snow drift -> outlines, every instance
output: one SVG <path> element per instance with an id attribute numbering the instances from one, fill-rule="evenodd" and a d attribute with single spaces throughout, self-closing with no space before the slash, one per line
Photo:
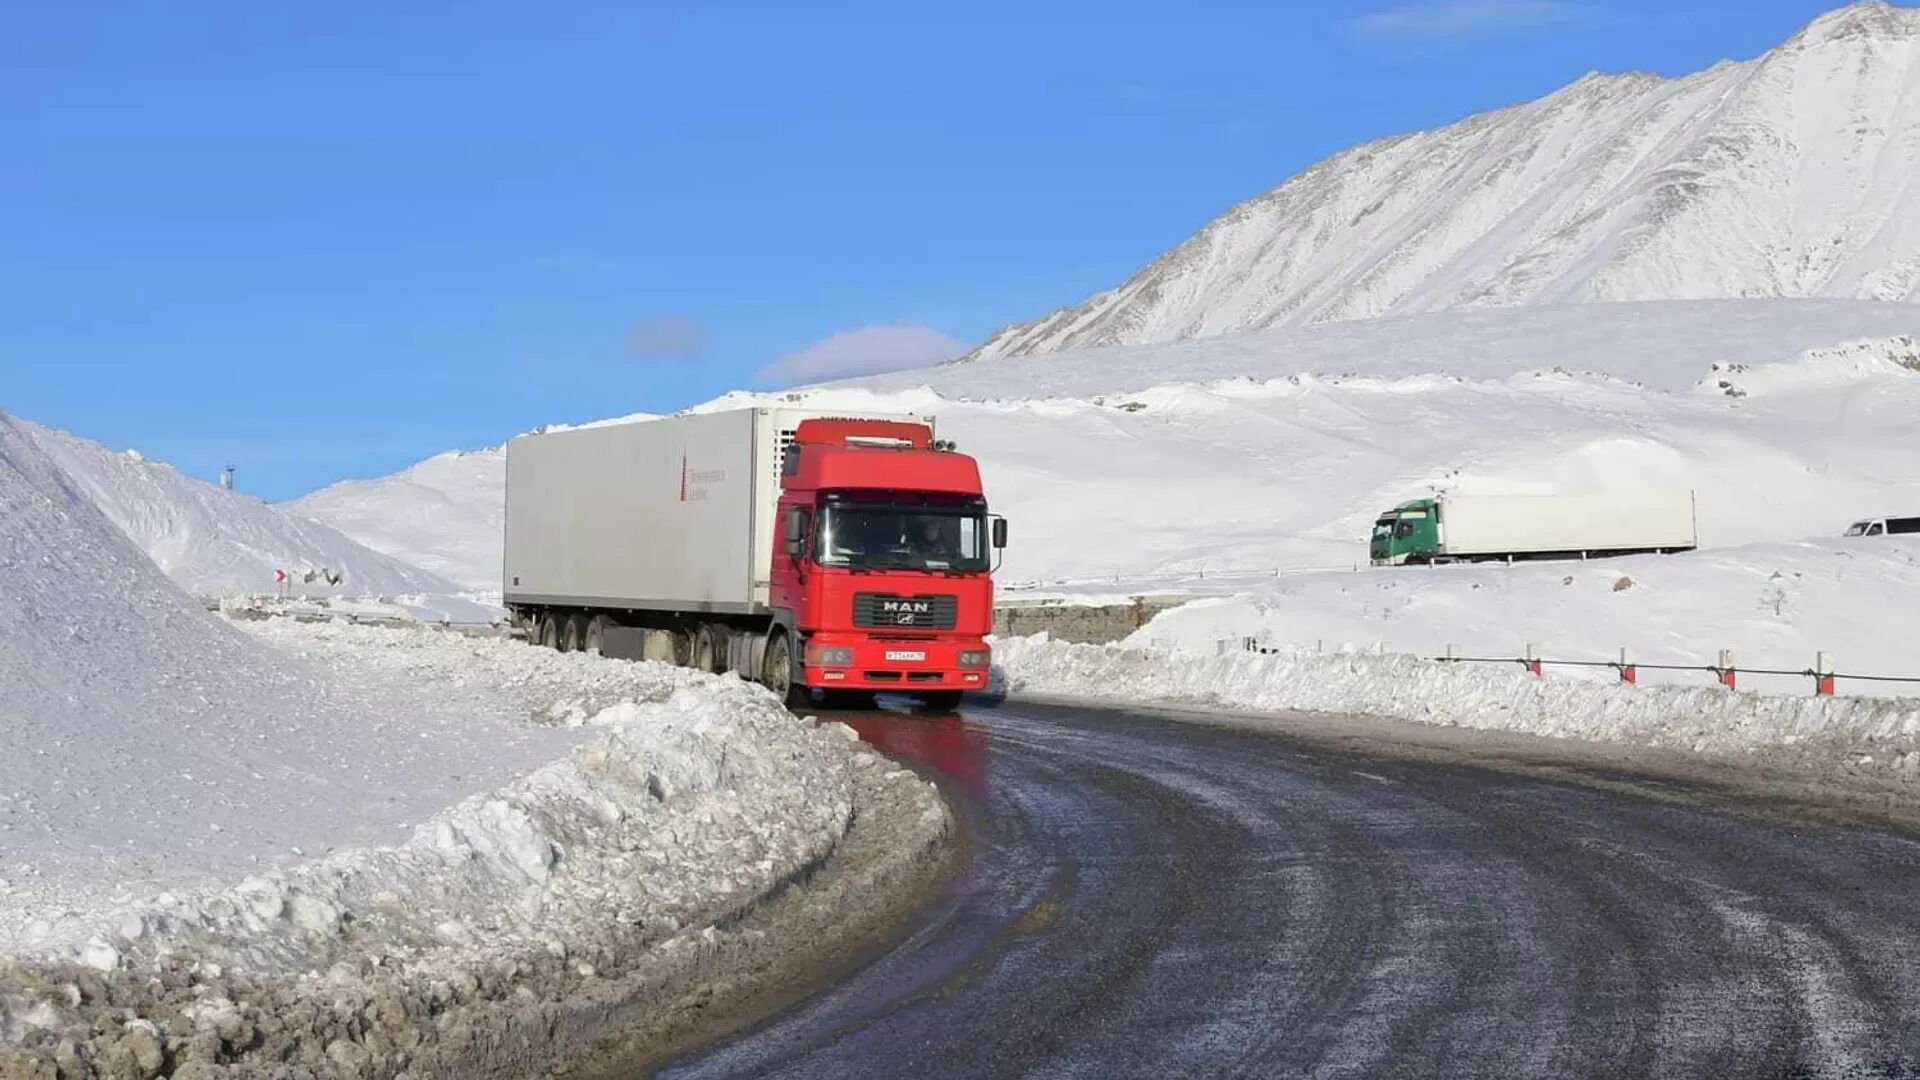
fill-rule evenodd
<path id="1" fill-rule="evenodd" d="M 970 357 L 1037 354 L 1093 345 L 1166 342 L 1278 326 L 1455 309 L 1594 301 L 1758 297 L 1831 297 L 1905 302 L 1920 298 L 1920 190 L 1908 181 L 1920 165 L 1920 11 L 1868 0 L 1822 16 L 1780 47 L 1748 63 L 1722 63 L 1689 78 L 1590 75 L 1536 102 L 1479 115 L 1445 128 L 1373 142 L 1342 152 L 1230 211 L 1108 293 L 996 334 Z"/>
<path id="2" fill-rule="evenodd" d="M 393 475 L 366 480 L 346 480 L 280 506 L 291 514 L 322 522 L 378 552 L 425 569 L 471 589 L 498 592 L 501 586 L 501 537 L 504 526 L 504 461 L 499 447 L 477 451 L 441 453 Z"/>
<path id="3" fill-rule="evenodd" d="M 16 420 L 16 429 L 63 469 L 72 484 L 177 583 L 194 593 L 274 592 L 276 568 L 297 571 L 331 569 L 344 577 L 337 588 L 320 581 L 295 583 L 298 588 L 319 594 L 368 593 L 453 593 L 459 587 L 438 575 L 363 547 L 337 530 L 284 511 L 259 500 L 186 476 L 167 464 L 148 460 L 133 451 L 118 453 L 71 434 Z"/>

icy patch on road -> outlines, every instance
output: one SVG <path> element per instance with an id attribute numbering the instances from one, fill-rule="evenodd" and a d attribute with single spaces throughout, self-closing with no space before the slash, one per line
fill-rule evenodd
<path id="1" fill-rule="evenodd" d="M 1920 776 L 1920 700 L 1765 696 L 1713 688 L 1603 684 L 1394 655 L 1284 653 L 1265 655 L 1235 651 L 1218 655 L 1059 643 L 1040 637 L 996 640 L 995 661 L 1007 690 L 1115 700 L 1185 703 L 1251 710 L 1293 710 L 1366 715 L 1423 723 L 1719 753 L 1738 753 L 1794 748 L 1858 753 L 1857 765 L 1885 767 Z"/>

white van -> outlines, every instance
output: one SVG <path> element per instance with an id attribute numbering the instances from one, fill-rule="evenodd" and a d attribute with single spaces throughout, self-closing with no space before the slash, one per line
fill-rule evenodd
<path id="1" fill-rule="evenodd" d="M 1847 529 L 1844 535 L 1848 537 L 1875 536 L 1901 534 L 1920 534 L 1920 517 L 1896 517 L 1892 518 L 1867 519 L 1856 522 Z"/>

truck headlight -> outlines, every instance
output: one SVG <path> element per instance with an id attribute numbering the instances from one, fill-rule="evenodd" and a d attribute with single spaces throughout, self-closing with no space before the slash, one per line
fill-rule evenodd
<path id="1" fill-rule="evenodd" d="M 853 662 L 853 649 L 846 647 L 815 647 L 807 649 L 807 662 L 809 666 L 850 666 Z"/>
<path id="2" fill-rule="evenodd" d="M 970 649 L 959 651 L 957 657 L 958 665 L 963 668 L 986 668 L 990 666 L 991 650 L 983 649 Z"/>

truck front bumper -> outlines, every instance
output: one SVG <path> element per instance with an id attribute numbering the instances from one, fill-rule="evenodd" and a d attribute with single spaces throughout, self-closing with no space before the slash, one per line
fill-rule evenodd
<path id="1" fill-rule="evenodd" d="M 804 685 L 825 689 L 892 690 L 901 692 L 982 690 L 988 685 L 988 663 L 962 665 L 962 653 L 978 659 L 991 656 L 987 644 L 979 639 L 925 639 L 878 641 L 865 637 L 818 634 L 808 640 L 802 675 Z"/>

